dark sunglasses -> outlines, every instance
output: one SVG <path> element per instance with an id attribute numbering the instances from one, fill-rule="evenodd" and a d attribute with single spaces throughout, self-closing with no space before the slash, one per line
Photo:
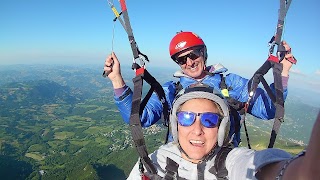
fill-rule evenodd
<path id="1" fill-rule="evenodd" d="M 194 60 L 200 57 L 201 55 L 202 57 L 203 52 L 202 54 L 202 49 L 196 49 L 194 50 L 189 53 L 185 55 L 180 57 L 176 57 L 175 60 L 176 63 L 180 65 L 182 65 L 186 64 L 187 60 L 187 58 L 191 58 L 189 59 Z"/>
<path id="2" fill-rule="evenodd" d="M 212 128 L 216 127 L 219 123 L 220 119 L 222 119 L 222 116 L 216 113 L 208 112 L 200 113 L 196 113 L 188 111 L 181 111 L 176 113 L 178 121 L 178 123 L 182 126 L 191 126 L 195 121 L 197 116 L 200 116 L 200 120 L 202 125 L 207 128 Z"/>

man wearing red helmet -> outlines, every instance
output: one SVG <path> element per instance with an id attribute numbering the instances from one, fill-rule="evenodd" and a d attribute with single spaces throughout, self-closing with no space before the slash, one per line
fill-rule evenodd
<path id="1" fill-rule="evenodd" d="M 206 62 L 208 57 L 207 52 L 207 48 L 203 40 L 196 34 L 192 32 L 178 32 L 173 38 L 170 43 L 169 50 L 171 58 L 180 66 L 181 70 L 174 73 L 174 77 L 180 78 L 178 82 L 169 81 L 163 85 L 163 86 L 169 106 L 172 107 L 172 103 L 176 94 L 178 84 L 180 88 L 185 88 L 192 84 L 200 82 L 208 85 L 216 89 L 221 90 L 221 84 L 222 82 L 221 73 L 226 72 L 228 70 L 219 64 L 212 66 L 206 66 Z M 114 88 L 114 98 L 120 112 L 125 122 L 129 124 L 130 112 L 131 112 L 132 92 L 130 88 L 125 83 L 121 75 L 120 64 L 114 52 L 106 59 L 104 69 L 112 83 Z M 247 112 L 261 119 L 273 119 L 275 116 L 275 108 L 270 98 L 264 90 L 258 87 L 253 100 L 251 100 Z M 249 96 L 248 89 L 248 84 L 249 80 L 235 74 L 229 73 L 224 79 L 224 83 L 227 87 L 229 96 L 238 102 L 243 103 L 247 102 Z M 149 100 L 141 116 L 141 125 L 144 127 L 148 127 L 160 120 L 162 112 L 162 105 L 155 93 L 152 96 Z M 281 62 L 283 65 L 282 80 L 284 91 L 284 99 L 287 95 L 287 83 L 290 69 L 292 65 L 287 59 L 293 57 L 290 51 Z M 240 116 L 238 112 L 234 117 L 231 117 L 231 124 L 230 137 L 234 132 L 235 122 L 240 120 Z M 234 136 L 234 145 L 237 146 L 240 141 L 240 131 Z M 290 49 L 289 45 L 283 41 L 283 45 L 288 52 Z M 273 82 L 269 87 L 274 90 Z"/>
<path id="2" fill-rule="evenodd" d="M 206 47 L 203 41 L 199 36 L 194 33 L 190 32 L 180 32 L 173 38 L 170 44 L 169 49 L 170 55 L 173 60 L 180 66 L 184 74 L 194 78 L 195 79 L 201 79 L 206 76 L 205 70 L 207 57 L 207 52 Z M 201 57 L 203 58 L 198 58 Z M 187 60 L 190 59 L 189 61 Z"/>

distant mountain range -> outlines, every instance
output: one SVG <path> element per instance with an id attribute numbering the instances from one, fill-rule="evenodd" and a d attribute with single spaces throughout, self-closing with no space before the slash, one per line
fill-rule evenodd
<path id="1" fill-rule="evenodd" d="M 53 81 L 45 80 L 40 80 L 36 81 L 16 82 L 6 84 L 1 86 L 0 91 L 0 104 L 8 107 L 10 105 L 13 109 L 14 107 L 27 106 L 48 104 L 64 103 L 68 103 L 73 104 L 83 99 L 82 94 L 77 91 L 72 90 L 67 86 L 63 86 Z"/>

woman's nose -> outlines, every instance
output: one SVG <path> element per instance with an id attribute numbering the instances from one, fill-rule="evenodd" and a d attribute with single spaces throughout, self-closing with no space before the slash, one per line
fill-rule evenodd
<path id="1" fill-rule="evenodd" d="M 201 124 L 199 116 L 196 118 L 196 120 L 192 126 L 193 126 L 193 133 L 197 135 L 199 135 L 203 134 L 203 125 Z"/>

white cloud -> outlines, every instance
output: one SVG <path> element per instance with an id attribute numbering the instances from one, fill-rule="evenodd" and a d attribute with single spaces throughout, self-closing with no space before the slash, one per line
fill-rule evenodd
<path id="1" fill-rule="evenodd" d="M 301 75 L 305 76 L 304 72 L 303 74 L 299 69 L 290 69 L 290 73 L 297 74 L 297 75 Z"/>
<path id="2" fill-rule="evenodd" d="M 320 69 L 316 70 L 315 74 L 318 75 L 320 75 Z"/>

